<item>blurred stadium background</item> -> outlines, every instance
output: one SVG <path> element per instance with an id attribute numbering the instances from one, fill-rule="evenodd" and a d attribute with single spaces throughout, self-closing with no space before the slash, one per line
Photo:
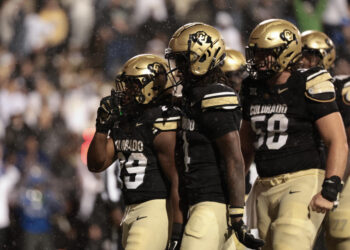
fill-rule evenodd
<path id="1" fill-rule="evenodd" d="M 244 52 L 244 47 L 251 30 L 260 21 L 271 18 L 284 18 L 298 25 L 301 31 L 312 29 L 324 31 L 332 38 L 337 48 L 336 74 L 350 74 L 350 26 L 349 1 L 345 0 L 170 0 L 0 0 L 0 249 L 18 249 L 31 250 L 36 243 L 41 242 L 39 249 L 89 249 L 120 250 L 120 224 L 123 206 L 114 176 L 114 167 L 108 170 L 112 175 L 89 173 L 86 167 L 86 151 L 93 134 L 97 108 L 101 97 L 110 93 L 116 72 L 127 59 L 139 53 L 152 53 L 163 55 L 170 36 L 178 27 L 188 22 L 201 21 L 217 27 L 223 34 L 227 47 Z"/>

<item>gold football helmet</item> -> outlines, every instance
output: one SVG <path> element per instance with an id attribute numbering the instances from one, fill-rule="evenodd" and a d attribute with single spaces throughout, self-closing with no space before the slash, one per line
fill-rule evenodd
<path id="1" fill-rule="evenodd" d="M 193 23 L 189 23 L 180 27 L 173 35 L 169 42 L 169 45 L 165 52 L 165 57 L 168 59 L 175 59 L 176 67 L 181 71 L 189 71 L 192 75 L 199 76 L 205 75 L 209 71 L 219 65 L 225 56 L 225 46 L 224 41 L 219 31 L 212 26 L 198 22 Z"/>
<path id="2" fill-rule="evenodd" d="M 225 50 L 226 56 L 221 66 L 221 68 L 224 73 L 229 72 L 235 71 L 244 70 L 246 66 L 246 60 L 244 56 L 241 52 L 231 49 Z"/>
<path id="3" fill-rule="evenodd" d="M 141 54 L 129 59 L 124 65 L 120 73 L 118 73 L 115 81 L 117 93 L 122 93 L 123 98 L 122 105 L 132 102 L 138 104 L 147 104 L 155 102 L 158 98 L 167 94 L 171 94 L 172 83 L 167 78 L 168 66 L 166 60 L 158 56 L 150 54 Z"/>
<path id="4" fill-rule="evenodd" d="M 281 72 L 297 63 L 301 56 L 302 45 L 300 32 L 296 26 L 286 20 L 278 19 L 269 19 L 258 24 L 251 33 L 248 41 L 248 45 L 246 49 L 247 65 L 247 69 L 251 76 L 255 78 L 268 78 L 277 73 Z"/>
<path id="5" fill-rule="evenodd" d="M 229 86 L 238 92 L 239 92 L 241 88 L 241 84 L 242 80 L 246 77 L 246 60 L 244 56 L 241 52 L 231 49 L 225 50 L 226 56 L 224 60 L 221 65 L 221 69 L 224 73 L 226 76 L 228 81 L 225 83 Z"/>
<path id="6" fill-rule="evenodd" d="M 305 52 L 314 53 L 320 57 L 320 66 L 326 68 L 324 69 L 329 69 L 333 64 L 335 60 L 336 56 L 335 46 L 334 45 L 332 40 L 324 33 L 319 31 L 309 30 L 308 31 L 304 31 L 301 35 L 302 42 L 303 46 L 303 52 Z"/>

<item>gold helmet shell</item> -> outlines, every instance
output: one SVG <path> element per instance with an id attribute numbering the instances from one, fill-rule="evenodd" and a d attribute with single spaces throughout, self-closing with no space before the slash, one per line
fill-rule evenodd
<path id="1" fill-rule="evenodd" d="M 183 54 L 189 62 L 189 69 L 192 74 L 198 76 L 204 75 L 209 71 L 219 65 L 225 56 L 225 46 L 224 41 L 219 31 L 212 26 L 198 22 L 193 23 L 189 23 L 182 26 L 175 32 L 169 42 L 169 44 L 165 54 L 166 58 L 173 58 L 177 54 Z"/>
<path id="2" fill-rule="evenodd" d="M 307 30 L 309 31 L 304 31 L 301 35 L 302 42 L 303 46 L 303 50 L 316 51 L 319 55 L 321 59 L 321 66 L 325 68 L 325 69 L 329 69 L 333 64 L 335 60 L 336 56 L 336 52 L 335 47 L 333 41 L 324 33 L 319 31 L 311 30 Z"/>
<path id="3" fill-rule="evenodd" d="M 299 60 L 301 56 L 302 45 L 300 32 L 296 26 L 290 22 L 282 19 L 269 19 L 258 24 L 251 33 L 248 41 L 247 52 L 247 57 L 248 71 L 254 63 L 254 59 L 255 51 L 260 50 L 271 50 L 272 54 L 275 59 L 269 70 L 273 71 L 275 74 L 283 71 Z"/>
<path id="4" fill-rule="evenodd" d="M 221 66 L 221 68 L 224 73 L 228 72 L 237 71 L 244 69 L 246 66 L 246 60 L 243 54 L 240 52 L 236 50 L 230 49 L 225 50 L 226 56 Z"/>
<path id="5" fill-rule="evenodd" d="M 168 90 L 172 88 L 172 84 L 168 78 L 167 73 L 169 70 L 166 60 L 156 55 L 150 54 L 142 54 L 131 58 L 123 66 L 121 72 L 117 74 L 116 81 L 116 88 L 117 92 L 126 92 L 128 87 L 132 89 L 131 82 L 136 83 L 139 90 L 133 98 L 140 104 L 148 104 L 155 101 L 158 97 L 164 94 L 169 92 Z"/>

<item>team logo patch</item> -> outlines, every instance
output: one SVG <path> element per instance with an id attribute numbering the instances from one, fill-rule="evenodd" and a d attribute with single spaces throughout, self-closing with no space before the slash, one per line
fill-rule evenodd
<path id="1" fill-rule="evenodd" d="M 213 43 L 211 37 L 206 32 L 202 31 L 199 31 L 193 34 L 189 34 L 191 35 L 189 36 L 192 41 L 192 42 L 197 43 L 202 46 L 205 43 L 210 44 L 210 47 L 213 47 Z"/>
<path id="2" fill-rule="evenodd" d="M 162 65 L 159 63 L 156 62 L 152 64 L 148 64 L 147 68 L 153 73 L 156 74 L 165 73 L 165 69 L 164 69 L 163 65 Z"/>
<path id="3" fill-rule="evenodd" d="M 280 36 L 282 40 L 287 42 L 287 45 L 294 41 L 296 41 L 298 44 L 298 42 L 294 33 L 291 31 L 287 29 L 285 29 L 280 35 Z"/>

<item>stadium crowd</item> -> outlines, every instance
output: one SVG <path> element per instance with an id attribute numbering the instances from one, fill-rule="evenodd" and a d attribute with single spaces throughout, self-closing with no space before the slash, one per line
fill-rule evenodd
<path id="1" fill-rule="evenodd" d="M 119 192 L 111 194 L 106 184 L 105 173 L 93 174 L 86 168 L 86 152 L 93 135 L 96 116 L 96 109 L 102 96 L 109 94 L 116 74 L 125 61 L 139 53 L 153 53 L 163 57 L 170 35 L 183 24 L 194 21 L 204 22 L 214 26 L 222 33 L 227 47 L 243 52 L 250 32 L 257 23 L 270 18 L 283 18 L 295 23 L 302 31 L 311 29 L 324 31 L 334 41 L 337 51 L 335 74 L 350 74 L 350 53 L 347 52 L 350 46 L 350 1 L 341 0 L 184 0 L 38 0 L 0 0 L 0 245 L 0 249 L 16 249 L 31 250 L 36 243 L 40 241 L 43 249 L 90 249 L 121 250 L 120 223 L 124 214 Z"/>

